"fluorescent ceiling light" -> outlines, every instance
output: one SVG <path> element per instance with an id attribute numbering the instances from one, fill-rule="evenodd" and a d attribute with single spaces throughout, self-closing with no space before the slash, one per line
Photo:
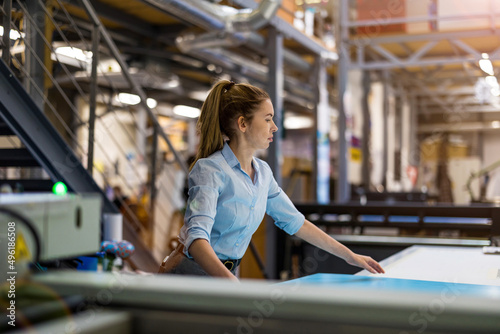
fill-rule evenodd
<path id="1" fill-rule="evenodd" d="M 140 103 L 141 101 L 140 97 L 138 95 L 126 93 L 119 93 L 118 96 L 118 101 L 120 101 L 122 103 L 130 105 L 136 105 Z"/>
<path id="2" fill-rule="evenodd" d="M 140 97 L 139 96 L 135 94 L 123 93 L 119 93 L 117 97 L 118 101 L 124 104 L 132 105 L 136 105 L 140 103 L 141 101 Z M 151 98 L 148 98 L 146 102 L 149 108 L 155 108 L 158 104 L 156 100 Z"/>
<path id="3" fill-rule="evenodd" d="M 55 53 L 82 61 L 83 62 L 89 63 L 91 60 L 93 53 L 90 51 L 84 51 L 75 47 L 66 46 L 62 47 L 59 47 L 55 49 Z"/>
<path id="4" fill-rule="evenodd" d="M 185 117 L 192 118 L 198 118 L 201 112 L 200 109 L 183 105 L 178 105 L 173 108 L 173 110 L 174 114 Z"/>
<path id="5" fill-rule="evenodd" d="M 485 53 L 482 54 L 483 59 L 479 60 L 479 65 L 481 69 L 482 70 L 486 73 L 491 76 L 494 75 L 493 65 L 492 64 L 489 58 L 489 55 Z"/>
<path id="6" fill-rule="evenodd" d="M 154 109 L 158 104 L 158 103 L 155 99 L 151 98 L 147 98 L 147 104 L 150 109 Z"/>
<path id="7" fill-rule="evenodd" d="M 314 123 L 311 117 L 305 116 L 286 116 L 284 122 L 284 127 L 287 129 L 297 129 L 310 128 L 312 127 Z"/>
<path id="8" fill-rule="evenodd" d="M 10 39 L 15 40 L 16 40 L 22 37 L 23 39 L 25 36 L 25 34 L 24 33 L 20 33 L 16 30 L 11 29 L 9 33 L 9 35 Z M 2 26 L 0 26 L 0 36 L 3 36 L 4 34 L 4 27 Z"/>
<path id="9" fill-rule="evenodd" d="M 492 128 L 498 129 L 499 127 L 500 129 L 500 121 L 492 121 L 491 124 Z"/>

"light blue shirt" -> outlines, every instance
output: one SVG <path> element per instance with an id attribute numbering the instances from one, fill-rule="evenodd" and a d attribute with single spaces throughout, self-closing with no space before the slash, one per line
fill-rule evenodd
<path id="1" fill-rule="evenodd" d="M 252 235 L 257 230 L 266 212 L 274 219 L 275 225 L 291 235 L 295 234 L 303 225 L 305 218 L 294 206 L 288 197 L 277 184 L 267 163 L 257 158 L 253 157 L 253 165 L 255 172 L 254 181 L 242 170 L 239 162 L 227 143 L 225 143 L 223 149 L 206 158 L 198 160 L 189 175 L 189 197 L 183 226 L 180 231 L 179 240 L 185 247 L 184 253 L 189 256 L 188 249 L 193 241 L 200 238 L 208 241 L 217 255 L 221 260 L 242 258 L 251 240 Z"/>

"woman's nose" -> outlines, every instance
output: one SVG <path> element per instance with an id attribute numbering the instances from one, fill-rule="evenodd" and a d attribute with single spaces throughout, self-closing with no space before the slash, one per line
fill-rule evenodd
<path id="1" fill-rule="evenodd" d="M 274 122 L 273 121 L 273 125 L 272 132 L 277 132 L 278 130 L 278 128 Z"/>

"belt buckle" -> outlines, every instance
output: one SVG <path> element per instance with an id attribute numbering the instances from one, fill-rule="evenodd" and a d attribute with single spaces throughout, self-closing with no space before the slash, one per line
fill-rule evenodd
<path id="1" fill-rule="evenodd" d="M 226 268 L 231 271 L 234 267 L 234 262 L 229 260 L 227 260 L 223 263 Z"/>

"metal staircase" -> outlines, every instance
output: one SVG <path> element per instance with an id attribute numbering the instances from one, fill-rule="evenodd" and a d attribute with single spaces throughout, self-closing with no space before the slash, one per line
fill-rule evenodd
<path id="1" fill-rule="evenodd" d="M 27 2 L 19 0 L 5 0 L 3 8 L 3 23 L 8 22 L 10 29 L 4 29 L 4 34 L 9 35 L 9 30 L 17 33 L 20 37 L 14 41 L 4 36 L 2 46 L 2 59 L 0 66 L 0 143 L 8 143 L 0 148 L 0 184 L 9 185 L 14 189 L 29 191 L 49 191 L 55 181 L 65 181 L 69 191 L 77 193 L 91 192 L 101 194 L 103 201 L 103 213 L 115 213 L 119 211 L 106 192 L 112 186 L 111 182 L 118 182 L 130 195 L 139 199 L 140 190 L 137 184 L 150 184 L 148 204 L 121 202 L 121 211 L 124 215 L 123 238 L 133 243 L 137 250 L 128 262 L 132 268 L 155 273 L 167 247 L 163 245 L 155 245 L 154 236 L 157 231 L 155 221 L 164 221 L 172 217 L 176 207 L 173 203 L 177 196 L 172 185 L 179 177 L 178 171 L 187 172 L 186 163 L 160 125 L 153 110 L 146 104 L 147 96 L 143 88 L 134 79 L 113 40 L 99 20 L 90 2 L 86 0 L 81 0 L 91 24 L 83 25 L 70 15 L 60 0 L 46 2 L 39 0 Z M 57 47 L 65 46 L 71 48 L 78 45 L 87 50 L 92 50 L 92 56 L 84 60 L 78 60 L 72 65 L 68 65 L 56 51 L 55 37 L 57 37 Z M 107 53 L 106 61 L 119 65 L 122 82 L 128 83 L 127 87 L 115 85 L 117 73 L 107 73 L 100 68 L 99 56 L 103 47 Z M 142 99 L 138 106 L 120 104 L 113 99 L 118 93 L 123 91 L 132 92 Z M 118 160 L 129 173 L 124 176 L 115 165 L 112 181 L 108 171 L 95 162 L 95 154 L 98 149 L 105 165 L 112 166 Z M 161 140 L 173 158 L 168 167 L 158 159 Z M 33 167 L 41 167 L 46 174 L 35 178 L 24 178 Z M 142 211 L 148 212 L 150 222 L 147 226 L 143 224 L 136 209 L 142 205 Z M 96 128 L 96 124 L 107 117 L 114 121 L 111 129 L 104 127 Z M 121 122 L 119 116 L 126 112 L 133 124 Z M 147 138 L 143 147 L 139 147 L 137 137 Z M 141 165 L 132 162 L 130 156 L 136 156 Z M 122 138 L 115 138 L 117 132 L 124 133 Z M 104 160 L 115 154 L 121 154 L 114 159 Z M 58 19 L 51 15 L 56 8 Z M 144 113 L 142 121 L 138 115 L 139 111 Z M 123 138 L 132 143 L 126 147 Z M 57 24 L 64 17 L 65 25 Z M 15 168 L 15 176 L 8 175 Z M 18 23 L 21 16 L 24 24 Z"/>
<path id="2" fill-rule="evenodd" d="M 0 116 L 0 138 L 4 138 L 7 144 L 6 147 L 0 146 L 0 168 L 10 168 L 15 167 L 24 168 L 41 167 L 37 160 L 33 157 L 27 148 L 18 148 L 20 143 L 12 139 L 12 138 L 17 136 Z M 20 192 L 24 191 L 29 192 L 42 192 L 50 190 L 53 184 L 52 180 L 48 179 L 32 179 L 8 178 L 6 174 L 0 177 L 2 185 L 8 185 L 12 189 Z M 3 61 L 1 66 L 4 66 Z"/>

